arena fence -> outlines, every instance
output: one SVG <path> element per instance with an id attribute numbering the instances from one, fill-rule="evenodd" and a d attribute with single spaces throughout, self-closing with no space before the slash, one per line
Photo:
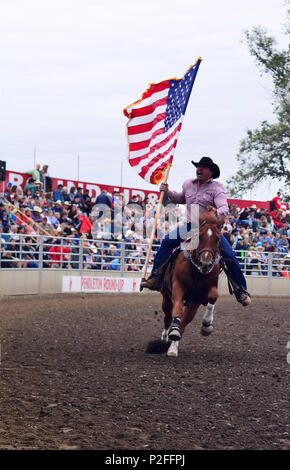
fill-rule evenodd
<path id="1" fill-rule="evenodd" d="M 63 237 L 56 237 L 50 238 L 43 236 L 35 235 L 1 234 L 0 245 L 0 258 L 1 280 L 10 277 L 16 283 L 22 282 L 24 292 L 31 291 L 17 273 L 21 272 L 26 273 L 26 280 L 30 279 L 34 286 L 33 293 L 43 293 L 44 277 L 45 273 L 60 272 L 53 277 L 57 279 L 66 274 L 81 275 L 91 273 L 95 275 L 132 276 L 140 277 L 142 272 L 145 261 L 148 244 L 139 240 L 123 241 L 101 240 L 89 240 L 85 238 Z M 281 292 L 275 288 L 274 290 L 283 295 L 290 291 L 290 254 L 281 252 L 267 253 L 259 249 L 255 252 L 252 248 L 248 251 L 235 252 L 243 271 L 251 285 L 257 285 L 259 279 L 259 283 L 265 287 L 260 289 L 269 295 L 273 293 L 273 281 L 276 286 L 279 279 L 283 287 Z M 151 256 L 147 272 L 151 272 L 154 255 L 159 246 L 158 244 L 153 244 Z M 0 295 L 5 295 L 4 281 L 0 283 Z M 46 274 L 46 279 L 51 279 L 52 275 Z M 253 284 L 254 279 L 258 280 Z"/>

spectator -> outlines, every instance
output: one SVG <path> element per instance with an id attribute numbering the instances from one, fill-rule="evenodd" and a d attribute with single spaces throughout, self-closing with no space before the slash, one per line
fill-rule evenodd
<path id="1" fill-rule="evenodd" d="M 238 221 L 241 225 L 246 226 L 250 225 L 251 224 L 249 208 L 244 208 L 240 213 L 239 219 Z"/>
<path id="2" fill-rule="evenodd" d="M 102 262 L 101 255 L 98 251 L 97 246 L 96 248 L 93 244 L 88 250 L 88 254 L 85 257 L 85 269 L 95 269 L 100 270 L 102 265 Z"/>
<path id="3" fill-rule="evenodd" d="M 57 189 L 53 191 L 53 200 L 54 202 L 58 201 L 62 201 L 60 202 L 63 203 L 65 202 L 63 192 L 63 185 L 61 184 L 60 183 L 57 187 Z"/>
<path id="4" fill-rule="evenodd" d="M 92 227 L 92 225 L 89 219 L 84 214 L 80 214 L 79 217 L 79 219 L 81 223 L 79 230 L 80 234 L 82 234 L 84 233 L 88 235 L 90 234 Z"/>
<path id="5" fill-rule="evenodd" d="M 224 226 L 221 231 L 222 231 L 223 234 L 228 241 L 232 246 L 233 243 L 233 238 L 231 237 L 231 233 L 229 233 L 228 228 L 227 226 Z"/>
<path id="6" fill-rule="evenodd" d="M 65 203 L 69 201 L 70 203 L 69 195 L 67 187 L 63 187 L 62 191 L 64 199 L 63 203 Z"/>
<path id="7" fill-rule="evenodd" d="M 99 214 L 98 215 L 97 219 L 100 219 L 104 214 L 107 215 L 109 209 L 109 211 L 111 210 L 112 202 L 111 198 L 108 196 L 107 192 L 103 190 L 97 197 L 95 203 L 95 204 L 100 206 Z M 105 207 L 106 208 L 105 210 L 104 212 L 104 210 Z"/>
<path id="8" fill-rule="evenodd" d="M 46 193 L 51 193 L 52 191 L 52 180 L 48 172 L 49 165 L 44 165 L 43 166 L 39 173 L 40 173 L 40 177 L 39 179 L 42 183 L 43 187 L 43 191 Z"/>
<path id="9" fill-rule="evenodd" d="M 0 265 L 1 268 L 6 269 L 10 269 L 16 267 L 13 260 L 12 255 L 9 251 L 3 251 L 3 254 L 1 254 Z"/>
<path id="10" fill-rule="evenodd" d="M 257 255 L 258 265 L 257 263 L 259 275 L 267 275 L 267 258 L 264 252 L 264 248 L 263 246 L 259 246 L 257 249 Z"/>
<path id="11" fill-rule="evenodd" d="M 271 210 L 277 209 L 278 211 L 281 207 L 281 192 L 277 192 L 277 195 L 272 199 Z"/>
<path id="12" fill-rule="evenodd" d="M 284 223 L 282 227 L 278 230 L 278 232 L 282 237 L 282 235 L 286 235 L 287 237 L 287 234 L 289 227 L 288 223 Z"/>
<path id="13" fill-rule="evenodd" d="M 91 198 L 89 194 L 89 190 L 87 189 L 84 194 L 83 199 L 84 203 L 83 204 L 84 210 L 87 215 L 88 218 L 91 212 L 92 204 Z"/>
<path id="14" fill-rule="evenodd" d="M 41 164 L 37 163 L 35 169 L 30 170 L 24 173 L 30 175 L 31 175 L 32 182 L 40 181 L 41 179 L 40 169 L 40 165 Z"/>
<path id="15" fill-rule="evenodd" d="M 68 199 L 72 204 L 74 201 L 76 188 L 73 185 L 70 189 L 70 190 L 68 194 Z"/>
<path id="16" fill-rule="evenodd" d="M 35 243 L 32 238 L 32 237 L 29 236 L 25 238 L 25 242 L 22 246 L 22 260 L 26 260 L 22 263 L 22 267 L 25 268 L 37 268 L 38 266 L 36 250 Z"/>
<path id="17" fill-rule="evenodd" d="M 51 260 L 51 268 L 67 268 L 70 261 L 70 256 L 71 250 L 69 246 L 68 246 L 70 242 L 69 240 L 65 240 L 63 244 L 61 239 L 56 239 L 53 246 L 50 247 L 48 254 L 50 256 Z"/>
<path id="18" fill-rule="evenodd" d="M 34 222 L 39 223 L 42 221 L 41 212 L 42 214 L 42 209 L 38 206 L 34 206 L 32 210 L 31 218 Z"/>

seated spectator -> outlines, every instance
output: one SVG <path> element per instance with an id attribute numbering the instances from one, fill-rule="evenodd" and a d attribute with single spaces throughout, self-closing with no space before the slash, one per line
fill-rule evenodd
<path id="1" fill-rule="evenodd" d="M 36 191 L 40 191 L 41 193 L 41 183 L 39 180 L 35 181 L 34 181 L 30 178 L 25 185 L 24 190 L 24 194 L 28 195 L 28 192 L 33 198 Z"/>
<path id="2" fill-rule="evenodd" d="M 50 247 L 48 254 L 50 256 L 51 260 L 51 268 L 67 268 L 70 261 L 70 256 L 71 250 L 69 246 L 69 240 L 65 240 L 63 245 L 61 239 L 57 239 L 54 241 L 54 245 Z"/>
<path id="3" fill-rule="evenodd" d="M 46 233 L 52 235 L 53 233 L 53 229 L 52 224 L 48 222 L 48 218 L 45 216 L 43 216 L 41 222 L 39 224 L 40 229 L 42 229 L 41 231 L 41 235 L 45 234 Z"/>
<path id="4" fill-rule="evenodd" d="M 271 216 L 269 215 L 266 217 L 267 221 L 266 227 L 267 231 L 273 232 L 274 228 L 275 230 L 275 225 L 273 220 Z"/>
<path id="5" fill-rule="evenodd" d="M 243 208 L 241 212 L 240 213 L 238 222 L 240 225 L 247 226 L 251 225 L 251 221 L 249 208 Z"/>
<path id="6" fill-rule="evenodd" d="M 42 221 L 41 212 L 42 214 L 42 209 L 38 206 L 34 206 L 32 210 L 31 218 L 34 222 L 39 223 Z"/>
<path id="7" fill-rule="evenodd" d="M 85 269 L 93 269 L 100 270 L 102 266 L 102 262 L 101 255 L 98 251 L 97 247 L 93 245 L 88 248 L 88 252 L 85 256 Z"/>
<path id="8" fill-rule="evenodd" d="M 286 234 L 283 234 L 280 239 L 281 241 L 279 245 L 278 246 L 279 251 L 282 253 L 288 253 L 289 247 L 289 243 Z"/>
<path id="9" fill-rule="evenodd" d="M 278 232 L 282 237 L 282 235 L 286 235 L 286 237 L 288 232 L 289 226 L 289 224 L 288 223 L 284 223 L 282 227 L 278 230 Z"/>
<path id="10" fill-rule="evenodd" d="M 231 233 L 229 233 L 227 226 L 223 226 L 221 231 L 223 235 L 228 241 L 232 246 L 233 239 L 231 237 Z"/>
<path id="11" fill-rule="evenodd" d="M 267 257 L 264 252 L 264 248 L 263 246 L 259 246 L 257 249 L 257 254 L 258 264 L 257 264 L 259 275 L 267 275 L 267 261 L 268 263 Z"/>
<path id="12" fill-rule="evenodd" d="M 108 270 L 120 270 L 120 260 L 117 258 L 113 259 L 109 262 L 109 263 L 107 267 Z"/>
<path id="13" fill-rule="evenodd" d="M 138 272 L 142 270 L 142 266 L 141 261 L 139 257 L 136 257 L 132 259 L 130 266 L 130 271 L 133 271 Z"/>
<path id="14" fill-rule="evenodd" d="M 58 219 L 55 216 L 52 209 L 49 209 L 47 213 L 47 223 L 51 225 L 53 228 L 57 228 L 57 227 L 59 223 Z"/>
<path id="15" fill-rule="evenodd" d="M 63 192 L 63 185 L 61 184 L 60 183 L 57 187 L 57 189 L 53 191 L 53 200 L 54 202 L 58 201 L 62 201 L 60 202 L 63 203 L 65 202 Z"/>
<path id="16" fill-rule="evenodd" d="M 4 251 L 1 255 L 0 263 L 0 267 L 3 269 L 10 269 L 16 267 L 13 260 L 12 255 L 9 251 Z"/>
<path id="17" fill-rule="evenodd" d="M 55 215 L 56 211 L 57 212 L 61 214 L 62 214 L 63 210 L 63 205 L 61 204 L 63 204 L 61 200 L 57 200 L 54 205 L 52 209 Z"/>
<path id="18" fill-rule="evenodd" d="M 268 214 L 271 216 L 276 228 L 278 229 L 283 227 L 283 223 L 281 222 L 282 214 L 282 210 L 280 209 L 275 209 Z"/>
<path id="19" fill-rule="evenodd" d="M 89 194 L 89 190 L 87 189 L 84 194 L 83 197 L 83 207 L 85 214 L 86 212 L 87 217 L 89 217 L 91 211 L 92 205 L 92 203 L 91 198 Z"/>
<path id="20" fill-rule="evenodd" d="M 35 242 L 33 242 L 33 240 L 31 236 L 27 236 L 29 237 L 26 237 L 24 243 L 21 248 L 21 254 L 22 252 L 21 260 L 22 260 L 21 264 L 23 268 L 37 268 L 38 266 L 36 250 Z"/>
<path id="21" fill-rule="evenodd" d="M 74 201 L 76 189 L 73 185 L 70 189 L 70 190 L 68 194 L 68 199 L 72 204 Z"/>
<path id="22" fill-rule="evenodd" d="M 63 187 L 62 191 L 64 199 L 64 200 L 63 204 L 64 203 L 68 201 L 70 202 L 69 196 L 68 189 L 67 187 Z"/>
<path id="23" fill-rule="evenodd" d="M 225 221 L 222 228 L 226 228 L 228 233 L 231 233 L 233 228 L 230 222 L 230 219 L 229 218 L 225 218 Z"/>
<path id="24" fill-rule="evenodd" d="M 84 214 L 80 214 L 79 217 L 79 219 L 81 223 L 79 230 L 80 235 L 81 234 L 85 233 L 88 235 L 90 234 L 92 227 L 92 225 L 89 219 Z"/>
<path id="25" fill-rule="evenodd" d="M 255 248 L 251 246 L 246 254 L 246 275 L 248 275 L 252 274 L 253 269 L 257 270 L 258 268 L 258 256 Z"/>

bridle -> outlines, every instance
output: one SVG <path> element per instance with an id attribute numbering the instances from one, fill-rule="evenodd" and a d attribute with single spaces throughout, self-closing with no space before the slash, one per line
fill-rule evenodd
<path id="1" fill-rule="evenodd" d="M 197 259 L 193 259 L 191 255 L 189 254 L 188 250 L 183 250 L 183 253 L 186 259 L 188 259 L 191 263 L 201 274 L 205 274 L 205 273 L 202 272 L 202 264 L 200 260 L 200 256 L 203 252 L 207 252 L 211 254 L 212 258 L 212 262 L 209 265 L 208 270 L 206 274 L 210 273 L 213 269 L 220 261 L 221 257 L 220 258 L 218 247 L 215 251 L 211 249 L 205 248 L 200 250 L 199 251 L 198 246 L 195 251 L 195 258 Z M 199 229 L 201 228 L 208 223 L 207 220 L 205 220 L 200 224 Z"/>

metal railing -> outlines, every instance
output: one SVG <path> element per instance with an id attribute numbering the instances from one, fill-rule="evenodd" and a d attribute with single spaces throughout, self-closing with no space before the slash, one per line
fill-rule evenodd
<path id="1" fill-rule="evenodd" d="M 52 238 L 36 235 L 0 234 L 0 269 L 37 269 L 41 270 L 52 269 L 75 269 L 79 270 L 118 271 L 122 274 L 126 272 L 141 272 L 145 262 L 148 244 L 135 240 L 127 241 L 89 240 L 85 238 L 63 237 L 56 237 Z M 281 277 L 290 275 L 290 254 L 281 252 L 265 252 L 250 250 L 248 251 L 237 251 L 236 256 L 245 275 L 258 276 Z M 152 268 L 154 253 L 158 248 L 160 244 L 153 244 L 151 257 L 149 261 L 148 273 Z"/>

